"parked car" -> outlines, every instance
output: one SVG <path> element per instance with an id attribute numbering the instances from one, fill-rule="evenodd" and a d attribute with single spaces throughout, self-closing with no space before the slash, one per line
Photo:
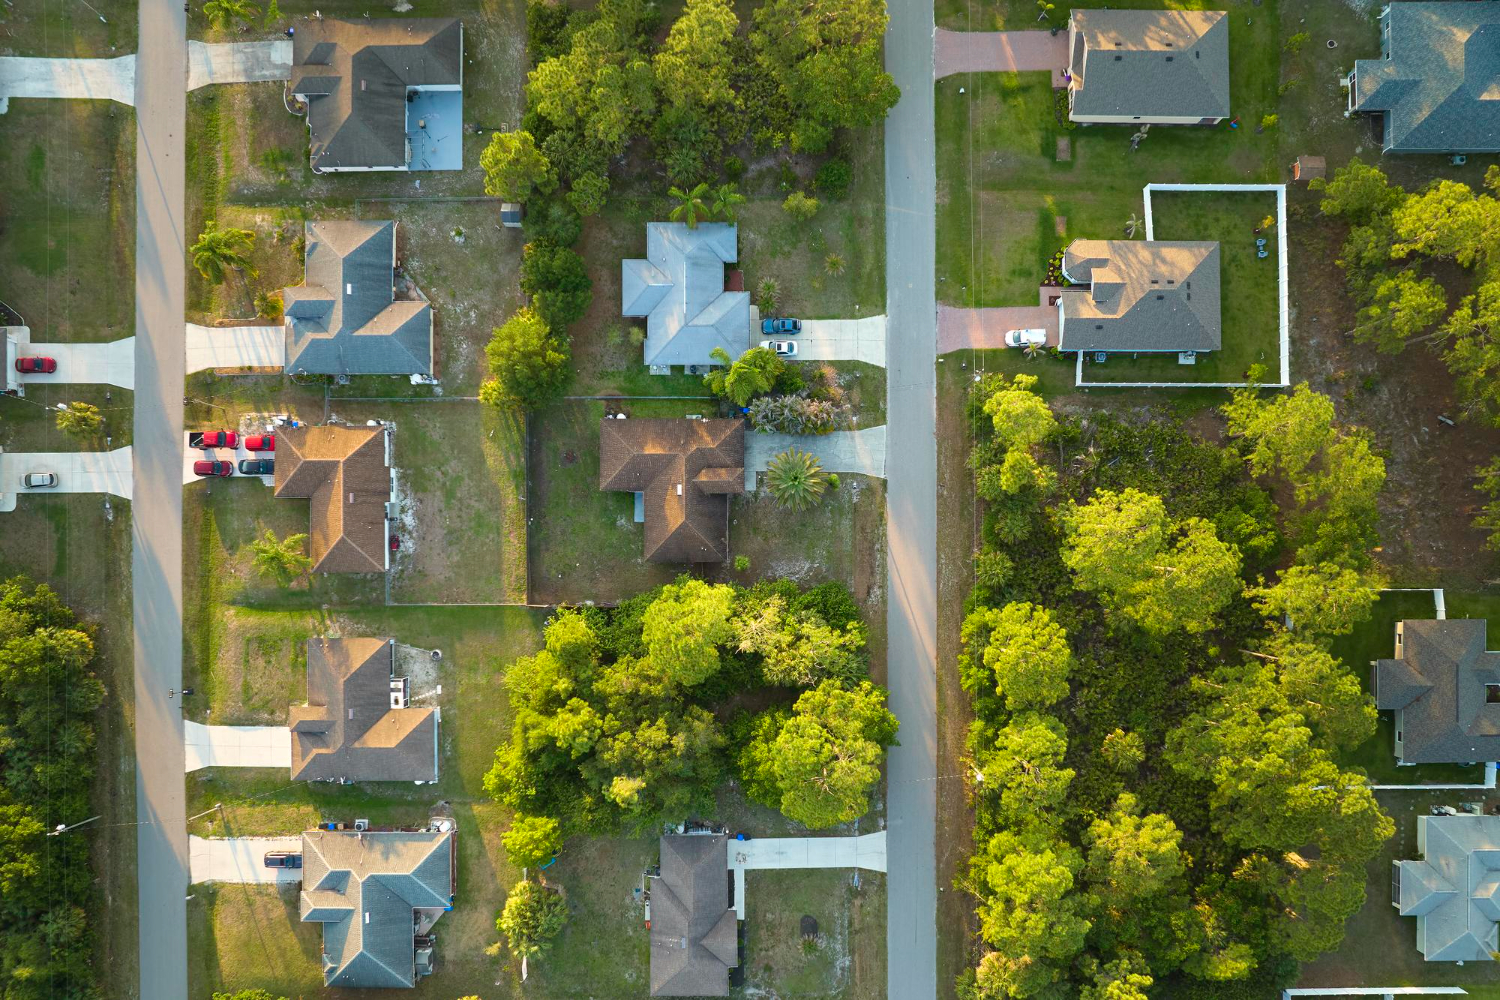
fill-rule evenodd
<path id="1" fill-rule="evenodd" d="M 24 374 L 47 373 L 55 373 L 57 369 L 57 361 L 51 357 L 33 356 L 29 357 L 18 357 L 13 366 L 17 372 Z"/>
<path id="2" fill-rule="evenodd" d="M 237 432 L 228 430 L 204 431 L 199 446 L 204 449 L 221 447 L 236 448 L 239 442 L 239 436 Z"/>
<path id="3" fill-rule="evenodd" d="M 1037 328 L 1028 329 L 1013 329 L 1006 332 L 1003 339 L 1006 346 L 1013 348 L 1024 347 L 1032 345 L 1042 346 L 1046 344 L 1046 330 Z"/>
<path id="4" fill-rule="evenodd" d="M 264 854 L 263 863 L 266 868 L 295 869 L 302 869 L 302 855 L 296 852 L 278 851 L 271 851 Z"/>
<path id="5" fill-rule="evenodd" d="M 795 357 L 797 354 L 797 344 L 792 341 L 763 340 L 761 346 L 773 350 L 778 356 L 785 357 Z"/>
<path id="6" fill-rule="evenodd" d="M 55 473 L 41 472 L 32 472 L 23 475 L 21 481 L 22 488 L 29 489 L 55 488 L 58 484 L 58 478 Z"/>
<path id="7" fill-rule="evenodd" d="M 275 437 L 273 433 L 264 435 L 253 435 L 246 437 L 244 446 L 248 450 L 254 452 L 275 452 Z"/>
<path id="8" fill-rule="evenodd" d="M 389 548 L 391 552 L 395 552 L 399 550 L 400 546 L 400 537 L 394 533 L 389 536 Z"/>
<path id="9" fill-rule="evenodd" d="M 791 318 L 770 318 L 762 321 L 762 334 L 767 335 L 774 335 L 778 334 L 791 335 L 799 333 L 801 329 L 800 320 Z"/>
<path id="10" fill-rule="evenodd" d="M 200 460 L 193 463 L 193 471 L 195 475 L 205 477 L 226 477 L 231 475 L 233 471 L 233 463 L 226 461 Z"/>
<path id="11" fill-rule="evenodd" d="M 238 464 L 239 472 L 243 475 L 274 475 L 274 460 L 248 458 L 240 460 Z"/>

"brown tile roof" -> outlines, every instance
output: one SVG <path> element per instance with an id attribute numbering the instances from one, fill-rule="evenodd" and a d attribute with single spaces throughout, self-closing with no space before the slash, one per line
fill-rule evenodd
<path id="1" fill-rule="evenodd" d="M 728 558 L 728 496 L 744 492 L 744 420 L 654 419 L 603 419 L 600 434 L 600 489 L 644 493 L 646 559 L 672 563 L 721 562 Z"/>
<path id="2" fill-rule="evenodd" d="M 737 919 L 734 910 L 729 907 L 727 837 L 723 835 L 695 835 L 687 836 L 665 836 L 660 839 L 661 873 L 651 887 L 650 970 L 651 996 L 728 996 L 728 969 L 738 965 Z"/>
<path id="3" fill-rule="evenodd" d="M 389 683 L 394 674 L 394 643 L 389 640 L 370 638 L 313 638 L 307 642 L 307 705 L 291 707 L 289 717 L 292 747 L 291 775 L 294 780 L 427 781 L 437 779 L 438 715 L 433 708 L 391 708 Z"/>
<path id="4" fill-rule="evenodd" d="M 275 469 L 275 497 L 310 498 L 310 540 L 315 572 L 385 572 L 387 539 L 385 505 L 391 498 L 391 477 L 386 461 L 385 429 L 381 427 L 303 426 L 278 430 Z"/>

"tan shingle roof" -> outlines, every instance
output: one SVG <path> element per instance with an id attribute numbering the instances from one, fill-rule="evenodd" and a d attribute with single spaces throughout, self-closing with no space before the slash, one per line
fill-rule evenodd
<path id="1" fill-rule="evenodd" d="M 385 428 L 329 426 L 285 428 L 278 431 L 275 470 L 275 497 L 310 498 L 310 542 L 316 572 L 384 572 L 387 544 L 385 505 L 391 498 L 390 472 L 385 460 Z"/>
<path id="2" fill-rule="evenodd" d="M 1203 241 L 1147 241 L 1078 239 L 1067 246 L 1063 262 L 1064 274 L 1075 284 L 1063 290 L 1060 348 L 1065 351 L 1209 351 L 1221 348 L 1220 244 Z"/>

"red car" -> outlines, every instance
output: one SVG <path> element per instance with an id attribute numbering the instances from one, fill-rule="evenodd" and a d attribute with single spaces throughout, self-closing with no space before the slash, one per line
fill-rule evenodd
<path id="1" fill-rule="evenodd" d="M 206 449 L 220 447 L 234 448 L 238 446 L 239 436 L 237 432 L 226 430 L 212 431 L 203 433 L 200 447 Z"/>
<path id="2" fill-rule="evenodd" d="M 193 471 L 195 475 L 206 477 L 226 477 L 232 475 L 233 469 L 233 463 L 226 461 L 199 460 L 194 462 Z"/>
<path id="3" fill-rule="evenodd" d="M 254 452 L 275 452 L 275 437 L 273 433 L 265 435 L 256 435 L 248 436 L 245 441 L 245 449 Z"/>
<path id="4" fill-rule="evenodd" d="M 55 373 L 57 369 L 57 363 L 54 358 L 38 356 L 34 357 L 19 357 L 14 364 L 15 371 L 24 374 L 49 373 Z"/>

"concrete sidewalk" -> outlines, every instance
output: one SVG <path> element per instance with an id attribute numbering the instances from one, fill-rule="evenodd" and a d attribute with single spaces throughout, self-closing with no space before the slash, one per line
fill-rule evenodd
<path id="1" fill-rule="evenodd" d="M 794 448 L 815 455 L 826 472 L 862 474 L 884 479 L 886 472 L 886 424 L 873 427 L 820 435 L 796 435 L 750 431 L 746 436 L 746 489 L 755 490 L 756 473 L 765 471 L 771 459 L 781 452 Z"/>
<path id="2" fill-rule="evenodd" d="M 283 369 L 285 362 L 285 331 L 282 325 L 248 325 L 221 327 L 209 327 L 188 323 L 186 327 L 186 369 L 188 373 L 211 369 L 264 368 Z"/>
<path id="3" fill-rule="evenodd" d="M 136 58 L 133 54 L 110 59 L 0 57 L 0 114 L 8 110 L 8 100 L 13 97 L 37 98 L 105 99 L 134 106 Z"/>
<path id="4" fill-rule="evenodd" d="M 254 767 L 291 769 L 290 730 L 284 726 L 227 726 L 205 725 L 184 719 L 185 771 L 190 772 L 209 767 Z"/>
<path id="5" fill-rule="evenodd" d="M 192 91 L 211 84 L 257 82 L 290 80 L 293 46 L 291 39 L 281 40 L 233 43 L 207 43 L 196 41 L 188 41 L 189 71 L 187 90 Z"/>
<path id="6" fill-rule="evenodd" d="M 195 836 L 189 837 L 190 884 L 217 882 L 251 884 L 301 883 L 302 869 L 265 868 L 263 854 L 273 851 L 301 852 L 302 841 L 299 835 L 294 837 L 266 838 L 202 838 Z"/>
<path id="7" fill-rule="evenodd" d="M 801 332 L 793 337 L 798 346 L 797 361 L 859 361 L 882 367 L 886 366 L 886 316 L 877 316 L 860 319 L 824 320 L 803 320 Z"/>
<path id="8" fill-rule="evenodd" d="M 34 495 L 50 495 L 64 493 L 107 493 L 127 500 L 132 498 L 132 471 L 133 455 L 131 445 L 110 451 L 90 451 L 55 453 L 22 453 L 0 452 L 0 512 L 14 511 L 19 493 Z M 33 472 L 56 472 L 59 481 L 57 487 L 35 490 L 20 490 L 21 476 Z"/>
<path id="9" fill-rule="evenodd" d="M 1055 35 L 1046 30 L 987 32 L 959 32 L 937 29 L 933 35 L 934 57 L 934 79 L 961 73 L 996 72 L 1051 71 L 1053 88 L 1067 87 L 1063 73 L 1068 64 L 1067 31 L 1060 31 Z"/>

